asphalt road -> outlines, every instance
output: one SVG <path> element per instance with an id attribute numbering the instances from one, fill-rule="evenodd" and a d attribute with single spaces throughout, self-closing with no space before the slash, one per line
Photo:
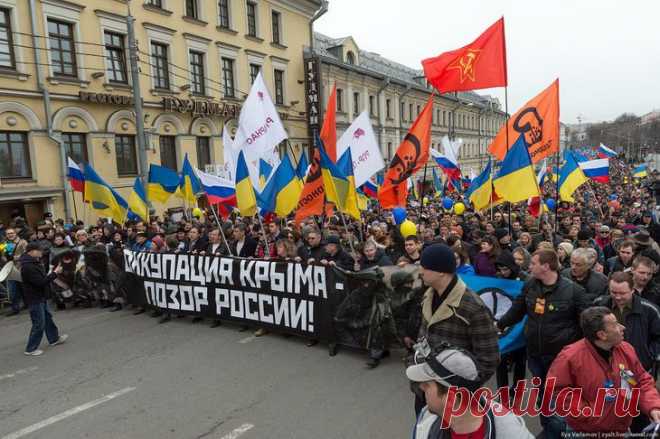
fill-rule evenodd
<path id="1" fill-rule="evenodd" d="M 176 319 L 162 326 L 146 315 L 134 316 L 130 310 L 111 313 L 98 309 L 77 309 L 54 313 L 56 325 L 71 337 L 65 344 L 51 348 L 42 343 L 45 354 L 40 357 L 23 356 L 30 325 L 26 312 L 16 317 L 0 317 L 0 439 L 37 438 L 57 439 L 88 438 L 218 438 L 222 439 L 281 438 L 408 438 L 413 424 L 412 399 L 398 355 L 391 357 L 375 370 L 366 370 L 364 354 L 341 351 L 336 357 L 329 357 L 324 346 L 306 347 L 304 340 L 273 335 L 256 338 L 249 332 L 239 332 L 236 326 L 208 327 L 209 322 L 193 324 L 190 318 Z"/>

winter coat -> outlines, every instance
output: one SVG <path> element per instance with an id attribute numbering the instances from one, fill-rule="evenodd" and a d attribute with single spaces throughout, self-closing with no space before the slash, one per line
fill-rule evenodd
<path id="1" fill-rule="evenodd" d="M 475 355 L 480 380 L 487 381 L 494 373 L 499 362 L 498 334 L 493 324 L 493 316 L 480 297 L 468 288 L 460 278 L 456 277 L 449 286 L 444 300 L 433 314 L 432 309 L 433 296 L 438 294 L 432 287 L 427 290 L 422 301 L 422 323 L 420 327 L 419 338 L 426 338 L 432 348 L 437 348 L 444 343 L 467 350 Z"/>
<path id="2" fill-rule="evenodd" d="M 482 252 L 478 252 L 475 256 L 473 260 L 476 274 L 483 276 L 487 276 L 494 277 L 496 274 L 496 270 L 495 263 L 491 259 L 488 254 Z"/>
<path id="3" fill-rule="evenodd" d="M 566 278 L 558 275 L 558 280 L 548 291 L 544 293 L 547 288 L 538 279 L 532 278 L 524 284 L 522 292 L 515 300 L 507 313 L 498 320 L 498 327 L 502 330 L 515 324 L 522 320 L 524 316 L 528 316 L 524 331 L 527 342 L 527 348 L 529 356 L 546 355 L 555 355 L 560 352 L 562 348 L 580 338 L 579 314 L 591 304 L 583 288 Z M 544 304 L 537 303 L 537 300 L 545 300 Z"/>
<path id="4" fill-rule="evenodd" d="M 369 260 L 365 257 L 362 257 L 360 261 L 360 269 L 366 269 L 378 266 L 379 267 L 385 266 L 389 266 L 393 265 L 393 264 L 389 257 L 385 253 L 382 249 L 378 249 L 375 255 L 373 260 Z"/>
<path id="5" fill-rule="evenodd" d="M 584 288 L 590 302 L 592 302 L 599 296 L 607 294 L 608 290 L 608 280 L 606 276 L 601 273 L 597 272 L 592 269 L 589 272 L 586 278 L 581 281 L 576 280 L 572 274 L 570 267 L 562 271 L 561 275 L 581 286 Z"/>
<path id="6" fill-rule="evenodd" d="M 576 388 L 581 389 L 581 399 L 578 407 L 588 406 L 592 408 L 596 405 L 598 395 L 608 380 L 612 382 L 615 389 L 621 388 L 621 364 L 625 371 L 630 371 L 636 384 L 630 384 L 631 389 L 640 388 L 639 408 L 642 413 L 647 414 L 653 409 L 660 409 L 660 398 L 653 379 L 649 373 L 645 371 L 636 354 L 633 346 L 624 341 L 612 349 L 609 365 L 605 360 L 596 350 L 592 343 L 584 338 L 565 347 L 551 365 L 547 377 L 556 379 L 554 390 L 555 395 L 564 388 Z M 604 402 L 602 416 L 566 416 L 566 421 L 570 428 L 577 432 L 627 432 L 633 419 L 630 415 L 622 417 L 615 415 L 615 402 Z"/>
<path id="7" fill-rule="evenodd" d="M 53 272 L 47 274 L 45 269 L 40 259 L 35 258 L 25 253 L 20 259 L 23 294 L 23 298 L 25 303 L 28 307 L 34 304 L 45 302 L 50 295 L 50 283 L 58 276 Z"/>
<path id="8" fill-rule="evenodd" d="M 637 295 L 633 294 L 631 310 L 627 315 L 624 323 L 625 328 L 624 339 L 634 347 L 640 361 L 646 370 L 650 370 L 654 365 L 656 355 L 660 354 L 660 309 L 650 302 L 642 298 Z M 614 310 L 616 307 L 610 295 L 597 298 L 593 305 L 604 306 Z"/>

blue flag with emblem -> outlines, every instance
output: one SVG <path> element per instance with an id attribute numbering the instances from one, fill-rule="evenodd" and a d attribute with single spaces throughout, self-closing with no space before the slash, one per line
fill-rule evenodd
<path id="1" fill-rule="evenodd" d="M 523 281 L 512 280 L 481 276 L 471 275 L 460 275 L 461 280 L 467 285 L 467 287 L 479 295 L 485 304 L 490 310 L 496 320 L 502 317 L 509 309 L 516 298 L 522 294 Z M 524 334 L 524 327 L 527 321 L 526 315 L 523 320 L 514 325 L 500 337 L 499 342 L 500 352 L 502 355 L 516 350 L 525 346 L 526 342 Z"/>

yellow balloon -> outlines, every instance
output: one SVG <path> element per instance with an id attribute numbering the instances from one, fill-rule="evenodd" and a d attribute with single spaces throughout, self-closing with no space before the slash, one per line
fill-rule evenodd
<path id="1" fill-rule="evenodd" d="M 192 216 L 197 218 L 201 218 L 202 216 L 202 212 L 200 208 L 194 208 L 192 211 Z"/>
<path id="2" fill-rule="evenodd" d="M 466 207 L 465 206 L 462 202 L 458 202 L 453 206 L 454 208 L 454 212 L 458 215 L 462 215 L 465 211 Z"/>
<path id="3" fill-rule="evenodd" d="M 400 231 L 403 237 L 406 238 L 409 236 L 412 236 L 417 234 L 417 229 L 416 224 L 409 220 L 406 220 L 400 224 Z"/>

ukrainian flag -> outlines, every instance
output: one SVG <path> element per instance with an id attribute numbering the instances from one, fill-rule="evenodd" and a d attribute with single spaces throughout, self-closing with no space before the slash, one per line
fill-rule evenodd
<path id="1" fill-rule="evenodd" d="M 276 168 L 263 191 L 257 195 L 257 204 L 263 212 L 273 212 L 279 216 L 285 216 L 292 212 L 297 206 L 299 197 L 302 192 L 303 186 L 297 175 L 288 155 L 289 154 L 285 154 L 283 159 Z"/>
<path id="2" fill-rule="evenodd" d="M 237 207 L 243 217 L 254 216 L 256 212 L 256 196 L 250 178 L 249 172 L 243 151 L 241 149 L 237 162 L 237 167 L 235 177 L 235 186 L 237 203 Z"/>
<path id="3" fill-rule="evenodd" d="M 492 164 L 490 159 L 486 167 L 472 182 L 465 194 L 478 212 L 490 206 L 492 195 Z"/>
<path id="4" fill-rule="evenodd" d="M 264 188 L 273 169 L 273 167 L 266 161 L 262 157 L 259 160 L 259 180 L 260 188 Z"/>
<path id="5" fill-rule="evenodd" d="M 647 164 L 643 164 L 638 166 L 633 170 L 633 178 L 643 178 L 648 176 Z"/>
<path id="6" fill-rule="evenodd" d="M 435 194 L 438 198 L 443 196 L 443 184 L 435 168 L 432 168 L 433 182 L 434 184 Z"/>
<path id="7" fill-rule="evenodd" d="M 197 199 L 197 194 L 202 192 L 202 188 L 198 178 L 193 168 L 188 159 L 188 156 L 186 152 L 183 164 L 179 184 L 179 189 L 184 200 L 191 205 L 196 205 Z"/>
<path id="8" fill-rule="evenodd" d="M 564 154 L 565 162 L 559 172 L 559 190 L 560 200 L 565 201 L 574 202 L 573 194 L 577 188 L 588 181 L 588 179 L 580 167 L 577 160 L 571 151 L 565 149 Z"/>
<path id="9" fill-rule="evenodd" d="M 153 164 L 150 165 L 147 186 L 147 199 L 157 201 L 160 203 L 166 203 L 170 196 L 176 193 L 179 185 L 179 176 L 175 171 L 169 168 Z"/>
<path id="10" fill-rule="evenodd" d="M 327 200 L 338 206 L 340 211 L 344 212 L 357 219 L 360 219 L 360 214 L 357 203 L 357 196 L 355 187 L 333 162 L 327 154 L 320 139 L 317 136 L 317 144 L 320 151 L 320 162 L 321 172 Z"/>
<path id="11" fill-rule="evenodd" d="M 493 185 L 496 192 L 504 201 L 508 201 L 512 203 L 526 201 L 531 197 L 540 195 L 535 173 L 530 158 L 526 143 L 522 134 L 506 154 L 497 177 L 493 181 Z"/>
<path id="12" fill-rule="evenodd" d="M 341 173 L 346 176 L 350 183 L 355 187 L 355 183 L 354 170 L 352 160 L 352 155 L 350 149 L 351 148 L 347 148 L 343 155 L 339 159 L 337 162 L 337 166 Z M 368 199 L 364 193 L 358 188 L 356 188 L 357 203 L 359 211 L 365 211 L 368 207 Z"/>
<path id="13" fill-rule="evenodd" d="M 149 218 L 149 209 L 145 192 L 141 181 L 139 177 L 136 177 L 132 191 L 128 198 L 128 206 L 131 212 L 140 218 L 143 222 L 148 222 Z"/>
<path id="14" fill-rule="evenodd" d="M 91 165 L 87 164 L 84 168 L 85 185 L 84 196 L 84 201 L 90 203 L 93 209 L 97 211 L 100 216 L 110 217 L 116 222 L 120 224 L 125 221 L 128 206 L 127 202 L 109 185 L 95 172 Z"/>
<path id="15" fill-rule="evenodd" d="M 309 164 L 304 152 L 302 152 L 299 159 L 296 169 L 296 173 L 299 179 L 304 183 L 304 182 Z"/>

